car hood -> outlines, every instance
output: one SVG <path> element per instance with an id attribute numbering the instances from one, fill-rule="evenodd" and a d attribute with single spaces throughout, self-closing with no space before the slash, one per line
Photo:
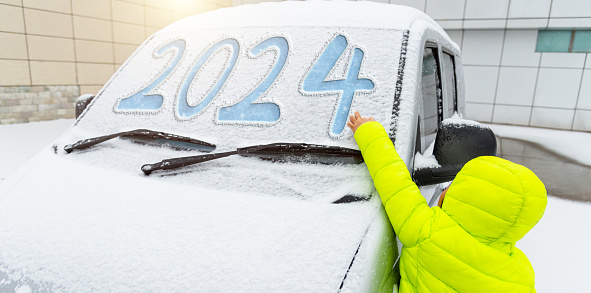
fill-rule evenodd
<path id="1" fill-rule="evenodd" d="M 337 291 L 371 221 L 378 213 L 380 203 L 376 195 L 368 201 L 345 204 L 333 204 L 223 192 L 129 175 L 78 163 L 56 155 L 48 148 L 3 184 L 0 197 L 0 288 L 17 288 L 24 285 L 35 291 L 142 291 L 261 292 L 278 291 L 282 292 Z"/>

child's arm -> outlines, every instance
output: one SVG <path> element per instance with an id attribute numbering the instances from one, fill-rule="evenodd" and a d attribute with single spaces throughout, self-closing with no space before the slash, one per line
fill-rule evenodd
<path id="1" fill-rule="evenodd" d="M 350 116 L 351 122 L 347 124 L 354 132 L 357 143 L 362 153 L 375 186 L 380 196 L 391 223 L 401 242 L 408 247 L 416 245 L 421 238 L 421 231 L 423 227 L 434 215 L 434 210 L 429 207 L 416 185 L 412 180 L 405 164 L 399 156 L 385 130 L 381 124 L 367 118 L 362 118 L 357 111 L 355 116 Z"/>

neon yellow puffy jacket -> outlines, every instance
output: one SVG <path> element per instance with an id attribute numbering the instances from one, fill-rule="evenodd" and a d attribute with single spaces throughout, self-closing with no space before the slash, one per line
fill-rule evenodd
<path id="1" fill-rule="evenodd" d="M 430 208 L 412 180 L 404 163 L 400 158 L 382 126 L 375 121 L 363 124 L 356 130 L 355 137 L 392 225 L 403 246 L 400 261 L 400 271 L 401 275 L 400 292 L 535 292 L 533 268 L 524 253 L 514 246 L 542 217 L 547 203 L 546 191 L 542 182 L 527 168 L 496 157 L 480 157 L 468 162 L 456 177 L 446 195 L 442 208 L 436 207 Z"/>

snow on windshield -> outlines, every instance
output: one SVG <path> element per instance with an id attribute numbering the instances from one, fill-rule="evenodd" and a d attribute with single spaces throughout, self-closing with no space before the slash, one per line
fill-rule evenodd
<path id="1" fill-rule="evenodd" d="M 79 122 L 72 136 L 79 138 L 75 131 L 81 129 L 98 134 L 108 134 L 130 129 L 147 128 L 193 137 L 219 145 L 219 150 L 227 150 L 240 146 L 276 142 L 301 142 L 336 145 L 356 148 L 352 134 L 344 125 L 352 108 L 372 117 L 388 127 L 390 124 L 401 43 L 401 31 L 385 29 L 324 27 L 314 28 L 286 28 L 277 29 L 255 28 L 234 29 L 230 35 L 227 30 L 196 30 L 156 35 L 139 50 L 120 70 L 95 100 L 90 109 Z"/>
<path id="2" fill-rule="evenodd" d="M 204 188 L 265 196 L 309 200 L 328 203 L 333 202 L 346 195 L 351 195 L 363 198 L 369 197 L 373 190 L 373 184 L 365 164 L 321 164 L 315 162 L 315 158 L 312 154 L 303 162 L 278 162 L 262 160 L 256 157 L 242 157 L 237 155 L 201 163 L 178 169 L 154 172 L 148 177 L 144 176 L 140 169 L 143 164 L 158 162 L 163 159 L 205 154 L 198 151 L 179 151 L 165 147 L 149 146 L 122 139 L 116 139 L 111 142 L 106 142 L 89 150 L 75 151 L 64 156 L 64 158 L 94 166 L 106 168 L 113 172 L 119 172 L 171 183 L 177 183 Z"/>
<path id="3" fill-rule="evenodd" d="M 215 152 L 232 151 L 238 147 L 279 142 L 291 142 L 334 145 L 357 149 L 352 133 L 345 125 L 350 112 L 357 111 L 373 117 L 387 127 L 391 122 L 402 31 L 390 29 L 320 27 L 286 27 L 274 29 L 273 34 L 266 28 L 251 28 L 227 29 L 191 30 L 155 35 L 116 74 L 72 130 L 59 140 L 60 148 L 81 139 L 141 128 L 182 135 L 217 144 Z M 196 185 L 208 188 L 304 199 L 335 200 L 344 194 L 368 196 L 373 188 L 364 165 L 274 164 L 253 158 L 234 157 L 204 163 L 175 172 L 150 175 L 158 179 Z M 123 144 L 117 139 L 95 147 L 101 151 L 76 152 L 67 156 L 95 165 L 139 175 L 139 169 L 143 164 L 159 162 L 164 159 L 197 154 L 162 151 L 155 154 L 150 150 Z"/>

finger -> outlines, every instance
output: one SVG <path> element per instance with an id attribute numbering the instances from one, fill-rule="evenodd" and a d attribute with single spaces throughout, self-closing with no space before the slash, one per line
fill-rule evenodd
<path id="1" fill-rule="evenodd" d="M 372 116 L 371 118 L 370 116 L 369 121 L 375 121 L 375 120 Z"/>
<path id="2" fill-rule="evenodd" d="M 361 116 L 359 112 L 357 110 L 355 113 L 355 116 L 358 120 L 361 119 Z"/>
<path id="3" fill-rule="evenodd" d="M 349 118 L 349 119 L 351 122 L 355 122 L 356 120 L 355 116 L 354 115 L 350 115 Z"/>
<path id="4" fill-rule="evenodd" d="M 352 131 L 355 127 L 353 123 L 349 122 L 347 122 L 347 125 Z"/>

